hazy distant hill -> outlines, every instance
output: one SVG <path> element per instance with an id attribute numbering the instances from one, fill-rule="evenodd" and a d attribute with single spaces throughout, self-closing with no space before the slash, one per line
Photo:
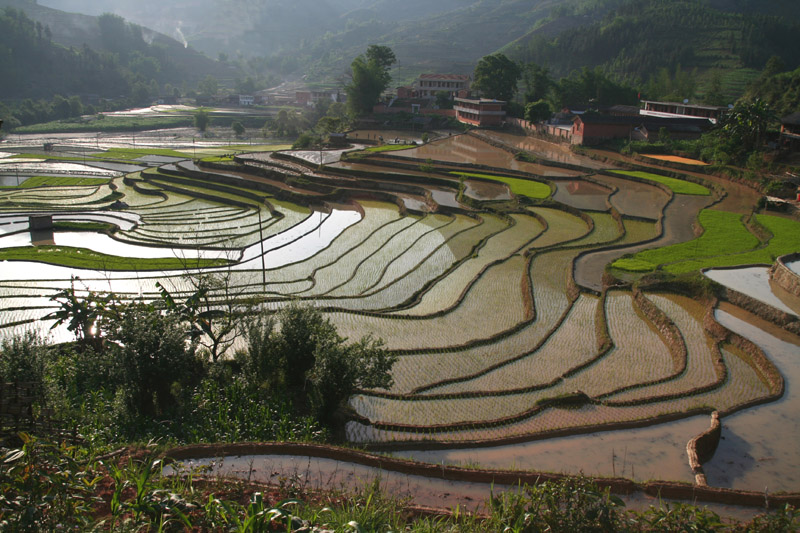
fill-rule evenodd
<path id="1" fill-rule="evenodd" d="M 307 40 L 316 38 L 328 27 L 334 27 L 341 11 L 332 7 L 324 0 L 102 0 L 40 0 L 40 4 L 68 11 L 97 14 L 105 12 L 112 12 L 140 25 L 152 28 L 185 42 L 214 58 L 222 51 L 232 57 L 270 56 L 281 51 L 299 48 Z"/>
<path id="2" fill-rule="evenodd" d="M 98 21 L 98 17 L 75 13 L 69 13 L 37 4 L 34 0 L 0 0 L 0 8 L 13 7 L 23 11 L 32 19 L 50 28 L 53 42 L 69 47 L 80 49 L 85 45 L 98 52 L 109 51 L 117 51 L 109 48 L 122 43 L 123 35 L 104 35 Z M 179 84 L 183 80 L 192 85 L 209 74 L 219 77 L 232 77 L 234 73 L 229 66 L 221 64 L 176 40 L 146 27 L 141 27 L 142 38 L 149 48 L 150 55 L 155 54 L 161 65 L 161 80 Z M 91 2 L 95 5 L 103 5 L 103 2 Z M 149 50 L 142 50 L 147 56 Z"/>
<path id="3" fill-rule="evenodd" d="M 408 81 L 422 71 L 471 72 L 478 58 L 501 49 L 519 59 L 548 65 L 556 75 L 565 75 L 576 68 L 600 66 L 629 79 L 645 79 L 661 67 L 692 69 L 697 67 L 702 74 L 713 70 L 726 73 L 726 86 L 745 83 L 770 55 L 781 55 L 788 67 L 800 60 L 797 22 L 800 18 L 800 0 L 402 0 L 158 0 L 38 0 L 42 4 L 86 12 L 114 11 L 133 21 L 183 39 L 214 57 L 221 51 L 232 57 L 283 56 L 314 80 L 344 79 L 351 60 L 370 44 L 391 45 L 399 60 L 392 73 L 397 83 Z"/>

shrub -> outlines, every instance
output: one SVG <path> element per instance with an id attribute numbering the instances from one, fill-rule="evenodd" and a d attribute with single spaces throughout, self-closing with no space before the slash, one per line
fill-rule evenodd
<path id="1" fill-rule="evenodd" d="M 187 342 L 187 333 L 177 316 L 164 315 L 150 304 L 135 303 L 126 306 L 114 317 L 107 319 L 108 338 L 116 344 L 109 347 L 119 359 L 121 367 L 123 386 L 131 413 L 135 415 L 153 416 L 165 412 L 177 398 L 173 391 L 173 384 L 190 382 L 199 372 L 201 365 L 195 354 L 195 345 Z"/>

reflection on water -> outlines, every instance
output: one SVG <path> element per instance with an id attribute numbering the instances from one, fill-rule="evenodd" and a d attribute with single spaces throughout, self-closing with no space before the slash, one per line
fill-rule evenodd
<path id="1" fill-rule="evenodd" d="M 583 473 L 590 476 L 622 476 L 641 481 L 656 479 L 690 482 L 694 479 L 686 454 L 686 444 L 692 438 L 707 429 L 710 419 L 705 416 L 696 416 L 682 420 L 649 427 L 619 431 L 611 431 L 564 437 L 511 445 L 465 449 L 397 452 L 404 456 L 428 463 L 463 464 L 478 464 L 485 468 L 498 469 L 514 469 L 561 473 Z"/>
<path id="2" fill-rule="evenodd" d="M 800 338 L 791 335 L 770 324 L 731 306 L 722 306 L 715 313 L 716 319 L 724 326 L 749 339 L 762 349 L 783 375 L 785 382 L 785 395 L 778 401 L 749 409 L 722 419 L 722 436 L 720 444 L 712 460 L 704 465 L 709 483 L 714 486 L 769 492 L 800 490 L 800 426 L 797 422 L 797 408 L 800 403 Z"/>
<path id="3" fill-rule="evenodd" d="M 570 180 L 566 181 L 555 181 L 556 192 L 553 198 L 557 201 L 569 205 L 578 209 L 582 209 L 600 211 L 606 211 L 610 208 L 607 203 L 607 199 L 612 192 L 610 188 L 584 180 Z"/>
<path id="4" fill-rule="evenodd" d="M 518 134 L 486 130 L 479 134 L 517 149 L 523 150 L 543 159 L 579 166 L 592 169 L 610 168 L 614 166 L 596 161 L 588 157 L 579 155 L 571 151 L 569 144 L 550 142 L 534 137 Z"/>
<path id="5" fill-rule="evenodd" d="M 769 267 L 752 267 L 725 269 L 711 269 L 705 272 L 706 276 L 720 284 L 749 296 L 787 313 L 798 315 L 798 312 L 787 305 L 774 294 L 770 282 Z"/>

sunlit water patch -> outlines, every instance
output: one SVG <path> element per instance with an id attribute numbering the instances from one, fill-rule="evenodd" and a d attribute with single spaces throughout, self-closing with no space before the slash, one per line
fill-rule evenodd
<path id="1" fill-rule="evenodd" d="M 718 283 L 758 300 L 787 313 L 797 315 L 797 312 L 788 306 L 774 294 L 770 285 L 769 267 L 747 267 L 743 268 L 721 269 L 712 269 L 705 271 L 705 275 Z"/>

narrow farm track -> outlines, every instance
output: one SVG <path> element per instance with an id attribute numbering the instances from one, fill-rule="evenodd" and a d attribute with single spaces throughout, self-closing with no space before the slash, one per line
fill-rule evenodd
<path id="1" fill-rule="evenodd" d="M 668 193 L 663 187 L 598 173 L 613 166 L 540 141 L 494 133 L 446 138 L 414 149 L 334 163 L 338 153 L 254 154 L 203 161 L 181 161 L 115 178 L 112 185 L 0 190 L 0 211 L 14 216 L 0 224 L 0 250 L 27 232 L 27 214 L 36 211 L 99 210 L 120 201 L 113 212 L 135 217 L 136 223 L 117 221 L 110 237 L 121 243 L 175 253 L 192 248 L 202 253 L 225 252 L 230 263 L 200 271 L 181 269 L 155 272 L 84 270 L 38 262 L 0 262 L 0 334 L 6 336 L 49 323 L 42 318 L 58 307 L 50 298 L 76 275 L 79 293 L 112 291 L 123 300 L 158 299 L 160 283 L 178 297 L 189 297 L 195 289 L 192 276 L 207 274 L 226 279 L 226 286 L 209 294 L 218 303 L 227 292 L 256 301 L 268 313 L 297 301 L 318 306 L 344 336 L 355 340 L 367 334 L 382 338 L 398 358 L 389 390 L 361 390 L 349 402 L 355 416 L 346 429 L 350 441 L 373 444 L 429 442 L 465 445 L 477 441 L 501 442 L 670 420 L 715 409 L 728 412 L 772 397 L 777 393 L 759 354 L 708 333 L 707 307 L 681 296 L 604 289 L 604 266 L 624 254 L 693 239 L 697 214 L 717 199 Z M 497 197 L 490 199 L 463 193 L 468 179 Z M 536 153 L 538 164 L 517 160 L 508 148 Z M 53 340 L 69 340 L 64 328 L 53 331 Z"/>

